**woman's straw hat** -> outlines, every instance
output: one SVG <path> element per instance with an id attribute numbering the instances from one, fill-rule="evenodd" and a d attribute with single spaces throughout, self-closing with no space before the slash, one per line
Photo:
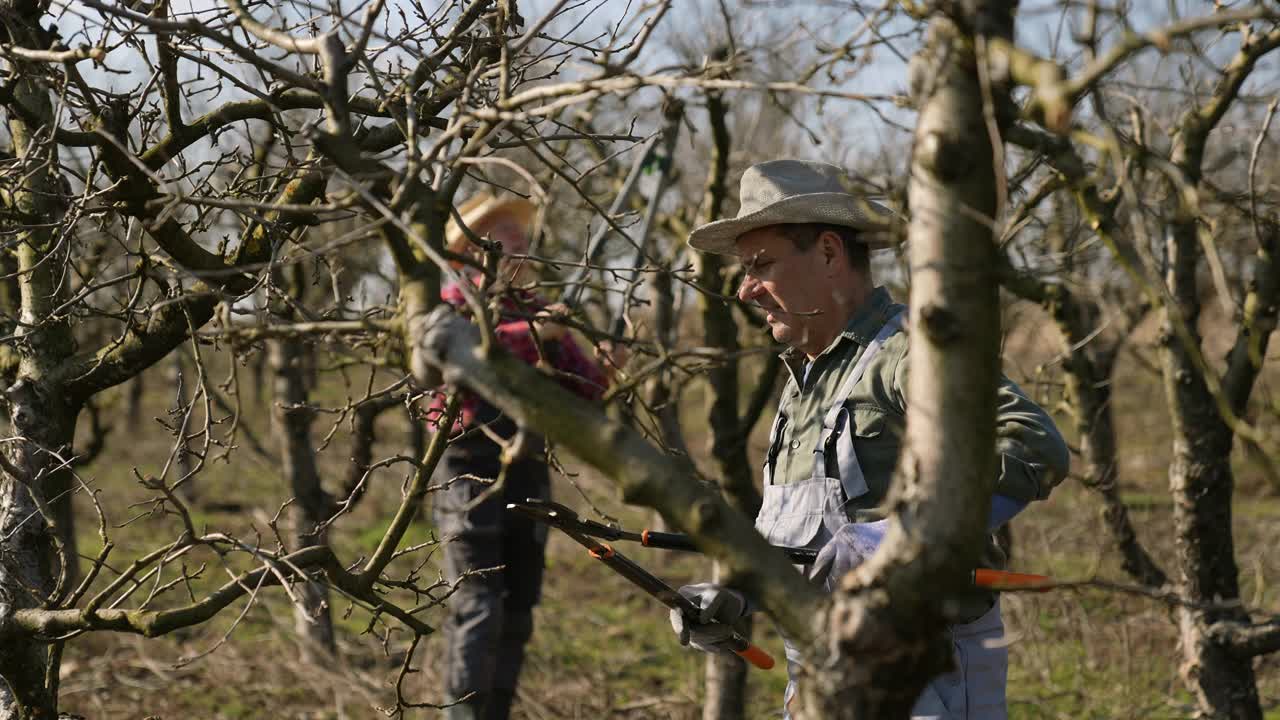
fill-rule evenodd
<path id="1" fill-rule="evenodd" d="M 504 195 L 497 197 L 485 191 L 469 198 L 457 207 L 457 213 L 466 227 L 471 230 L 490 217 L 502 214 L 508 215 L 521 226 L 527 228 L 536 212 L 535 206 L 526 199 L 512 195 Z M 446 248 L 457 255 L 463 253 L 467 248 L 468 240 L 462 229 L 451 215 L 446 225 Z"/>

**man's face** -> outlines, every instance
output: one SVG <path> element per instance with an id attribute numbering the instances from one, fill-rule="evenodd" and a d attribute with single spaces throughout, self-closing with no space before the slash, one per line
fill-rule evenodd
<path id="1" fill-rule="evenodd" d="M 808 353 L 817 340 L 811 331 L 814 320 L 825 307 L 824 299 L 829 293 L 827 289 L 828 278 L 819 243 L 815 243 L 806 251 L 797 251 L 792 241 L 781 233 L 779 227 L 771 226 L 749 231 L 735 241 L 746 271 L 738 293 L 739 300 L 758 305 L 767 311 L 766 319 L 775 340 Z"/>
<path id="2" fill-rule="evenodd" d="M 473 231 L 480 237 L 486 237 L 501 244 L 504 257 L 499 262 L 499 272 L 507 282 L 519 283 L 527 279 L 530 269 L 528 261 L 523 258 L 516 258 L 511 256 L 528 254 L 530 242 L 525 228 L 518 219 L 505 212 L 500 212 L 482 220 L 473 227 Z"/>

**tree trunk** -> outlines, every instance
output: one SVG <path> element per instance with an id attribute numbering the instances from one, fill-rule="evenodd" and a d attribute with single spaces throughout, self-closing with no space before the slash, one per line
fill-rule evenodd
<path id="1" fill-rule="evenodd" d="M 1072 375 L 1068 375 L 1068 387 L 1079 393 L 1077 426 L 1081 439 L 1081 451 L 1085 460 L 1084 475 L 1086 485 L 1100 494 L 1103 500 L 1102 520 L 1115 541 L 1122 555 L 1122 567 L 1129 575 L 1142 584 L 1154 587 L 1163 587 L 1168 578 L 1139 542 L 1126 506 L 1120 496 L 1117 480 L 1118 466 L 1110 385 L 1111 372 L 1106 372 L 1107 381 L 1091 381 Z M 1087 384 L 1089 389 L 1074 386 Z"/>
<path id="2" fill-rule="evenodd" d="M 705 660 L 705 697 L 702 716 L 703 720 L 741 720 L 747 717 L 746 706 L 749 671 L 746 663 L 737 655 L 726 653 L 708 653 Z M 752 616 L 748 615 L 738 627 L 745 638 L 751 638 L 753 630 Z M 714 563 L 713 581 L 719 583 L 725 580 L 725 574 L 720 563 Z"/>
<path id="3" fill-rule="evenodd" d="M 1111 390 L 1116 356 L 1120 340 L 1097 337 L 1092 343 L 1109 345 L 1102 348 L 1081 348 L 1068 354 L 1064 366 L 1067 392 L 1073 406 L 1075 426 L 1081 442 L 1081 454 L 1086 462 L 1082 476 L 1085 485 L 1100 495 L 1103 502 L 1102 519 L 1121 553 L 1123 569 L 1138 582 L 1155 587 L 1163 587 L 1168 577 L 1146 551 L 1139 541 L 1118 487 L 1118 460 Z M 1091 334 L 1098 321 L 1095 311 L 1087 322 L 1061 316 L 1074 308 L 1052 305 L 1050 309 L 1056 316 L 1068 347 L 1079 346 Z"/>
<path id="4" fill-rule="evenodd" d="M 733 359 L 739 347 L 738 332 L 731 305 L 715 296 L 733 294 L 733 289 L 726 275 L 725 261 L 718 255 L 696 252 L 694 259 L 698 284 L 710 292 L 697 294 L 703 327 L 704 345 L 721 349 L 728 360 L 708 370 L 708 393 L 705 407 L 709 437 L 710 453 L 718 480 L 730 504 L 752 519 L 758 513 L 761 499 L 747 455 L 747 441 L 754 418 L 744 418 L 739 403 L 739 360 Z M 748 672 L 745 663 L 736 656 L 713 652 L 707 656 L 705 664 L 705 698 L 702 720 L 740 720 L 745 717 Z M 719 219 L 727 192 L 726 182 L 731 144 L 726 118 L 728 107 L 719 93 L 710 93 L 706 100 L 713 142 L 711 165 L 704 194 L 703 223 Z M 713 563 L 713 579 L 718 583 L 730 580 L 719 563 Z M 745 637 L 751 638 L 750 618 L 742 628 Z M 760 377 L 756 382 L 772 384 L 772 377 Z"/>
<path id="5" fill-rule="evenodd" d="M 947 633 L 947 598 L 969 584 L 966 569 L 976 566 L 986 536 L 985 521 L 996 471 L 995 438 L 996 394 L 999 371 L 999 314 L 993 225 L 997 214 L 997 173 L 1002 172 L 993 124 L 1007 90 L 998 76 L 981 83 L 974 50 L 982 51 L 982 38 L 1012 39 L 1014 2 L 987 2 L 966 13 L 963 24 L 983 37 L 970 36 L 940 11 L 935 11 L 922 50 L 911 62 L 912 89 L 919 109 L 908 192 L 911 212 L 908 241 L 911 276 L 910 363 L 905 444 L 887 504 L 895 508 L 882 549 L 858 568 L 853 580 L 875 589 L 858 593 L 846 581 L 821 621 L 818 636 L 824 638 L 807 649 L 813 661 L 800 686 L 803 718 L 866 720 L 905 720 L 929 680 L 948 666 L 952 650 Z"/>
<path id="6" fill-rule="evenodd" d="M 1179 183 L 1169 182 L 1169 194 L 1175 204 L 1167 210 L 1170 216 L 1164 276 L 1167 292 L 1162 309 L 1160 356 L 1173 433 L 1172 461 L 1169 469 L 1177 541 L 1180 595 L 1196 602 L 1213 604 L 1211 609 L 1179 608 L 1180 645 L 1183 655 L 1182 674 L 1190 690 L 1197 696 L 1201 718 L 1244 720 L 1260 720 L 1263 716 L 1251 657 L 1235 654 L 1211 639 L 1207 628 L 1217 621 L 1249 621 L 1248 613 L 1239 605 L 1238 568 L 1235 561 L 1231 502 L 1235 485 L 1230 459 L 1234 433 L 1226 422 L 1206 373 L 1217 372 L 1203 360 L 1203 344 L 1199 329 L 1201 306 L 1197 277 L 1203 258 L 1197 214 L 1185 203 L 1182 187 L 1199 187 L 1208 138 L 1262 55 L 1280 45 L 1280 31 L 1243 42 L 1218 79 L 1213 96 L 1201 106 L 1187 110 L 1178 123 L 1169 159 L 1183 176 Z M 1232 387 L 1220 398 L 1241 416 L 1257 372 L 1251 371 L 1231 380 Z"/>
<path id="7" fill-rule="evenodd" d="M 260 407 L 267 395 L 266 367 L 268 362 L 266 354 L 261 352 L 252 354 L 248 362 L 253 401 Z"/>
<path id="8" fill-rule="evenodd" d="M 1229 458 L 1234 435 L 1221 417 L 1217 403 L 1189 349 L 1201 345 L 1197 325 L 1200 309 L 1195 278 L 1199 246 L 1194 224 L 1176 226 L 1168 244 L 1169 266 L 1167 280 L 1175 307 L 1164 309 L 1161 359 L 1174 436 L 1169 476 L 1174 502 L 1174 522 L 1177 539 L 1180 595 L 1195 601 L 1215 604 L 1215 610 L 1178 609 L 1183 678 L 1199 701 L 1200 717 L 1227 720 L 1262 720 L 1262 712 L 1251 658 L 1234 655 L 1210 639 L 1206 628 L 1222 619 L 1248 623 L 1248 613 L 1230 604 L 1239 602 L 1238 570 L 1234 556 L 1232 513 L 1233 477 Z M 1176 331 L 1174 323 L 1183 322 L 1183 334 Z"/>
<path id="9" fill-rule="evenodd" d="M 1144 313 L 1140 306 L 1122 304 L 1112 310 L 1125 320 L 1117 330 L 1115 317 L 1105 320 L 1097 297 L 1080 295 L 1079 289 L 1060 281 L 1045 281 L 1012 274 L 1004 286 L 1024 298 L 1041 304 L 1054 320 L 1063 337 L 1065 383 L 1075 429 L 1081 441 L 1081 454 L 1086 462 L 1081 482 L 1101 496 L 1103 522 L 1121 553 L 1123 570 L 1140 583 L 1161 588 L 1168 577 L 1149 555 L 1140 542 L 1118 488 L 1118 461 L 1112 401 L 1112 391 L 1116 358 L 1132 329 Z M 1049 162 L 1072 187 L 1081 213 L 1088 219 L 1094 231 L 1116 250 L 1120 262 L 1138 262 L 1129 239 L 1115 218 L 1116 208 L 1104 202 L 1086 179 L 1085 167 L 1065 140 L 1060 148 L 1048 154 Z M 1076 237 L 1065 229 L 1071 225 L 1061 195 L 1054 195 L 1054 208 L 1043 239 L 1050 251 L 1066 259 L 1068 270 L 1075 270 Z"/>
<path id="10" fill-rule="evenodd" d="M 70 490 L 73 479 L 66 468 L 56 470 L 69 455 L 79 408 L 68 404 L 63 394 L 25 379 L 8 388 L 10 436 L 24 439 L 3 447 L 9 465 L 0 482 L 0 532 L 3 560 L 0 564 L 0 720 L 56 717 L 57 701 L 58 653 L 50 650 L 56 646 L 23 633 L 4 633 L 4 620 L 16 609 L 37 607 L 69 590 L 75 579 L 74 546 L 62 540 L 70 534 L 70 502 L 57 503 L 54 499 Z"/>
<path id="11" fill-rule="evenodd" d="M 270 365 L 273 376 L 274 401 L 272 414 L 280 442 L 282 472 L 290 487 L 294 498 L 290 518 L 297 549 L 324 544 L 327 533 L 315 530 L 331 513 L 332 500 L 322 487 L 310 434 L 314 414 L 306 405 L 308 400 L 306 370 L 303 360 L 307 349 L 301 340 L 287 338 L 269 340 Z M 300 638 L 305 656 L 314 663 L 332 657 L 335 647 L 327 584 L 312 579 L 299 588 L 301 607 L 295 607 L 295 628 Z"/>
<path id="12" fill-rule="evenodd" d="M 39 74 L 10 59 L 11 72 L 20 79 L 13 88 L 13 101 L 23 106 L 30 120 L 7 113 L 14 155 L 30 168 L 6 199 L 6 211 L 39 220 L 31 227 L 19 230 L 10 245 L 17 265 L 20 332 L 12 345 L 18 357 L 14 383 L 5 390 L 9 405 L 9 438 L 21 438 L 0 448 L 6 459 L 0 484 L 0 720 L 56 717 L 59 648 L 22 633 L 6 632 L 5 625 L 13 610 L 54 602 L 75 583 L 77 568 L 71 497 L 73 477 L 67 468 L 81 401 L 59 387 L 42 384 L 76 348 L 67 317 L 53 312 L 67 301 L 70 287 L 62 273 L 66 245 L 55 238 L 54 229 L 65 211 L 54 170 L 59 164 L 48 131 L 55 118 L 47 90 L 34 80 Z M 40 48 L 39 5 L 5 3 L 1 14 L 10 44 Z"/>
<path id="13" fill-rule="evenodd" d="M 663 444 L 666 450 L 687 457 L 689 453 L 681 428 L 678 399 L 671 391 L 672 372 L 661 372 L 656 374 L 649 384 L 646 395 L 646 404 L 656 414 Z M 654 335 L 660 347 L 669 350 L 673 347 L 675 334 L 674 299 L 671 272 L 658 272 L 653 280 L 655 298 Z"/>
<path id="14" fill-rule="evenodd" d="M 751 428 L 739 412 L 739 376 L 737 360 L 729 360 L 708 372 L 708 392 L 706 406 L 710 451 L 717 478 L 730 505 L 752 518 L 758 513 L 761 501 L 747 455 L 747 441 Z M 713 652 L 707 656 L 705 666 L 705 701 L 702 720 L 741 720 L 745 715 L 748 674 L 745 663 L 737 656 Z M 728 357 L 738 348 L 737 329 L 730 306 L 710 295 L 699 294 L 706 346 L 721 348 Z M 696 257 L 700 284 L 717 292 L 724 291 L 723 262 L 718 256 L 700 253 Z M 720 563 L 714 563 L 713 575 L 716 582 L 726 581 Z M 744 635 L 750 637 L 750 619 L 743 629 Z M 757 380 L 773 384 L 771 377 Z"/>

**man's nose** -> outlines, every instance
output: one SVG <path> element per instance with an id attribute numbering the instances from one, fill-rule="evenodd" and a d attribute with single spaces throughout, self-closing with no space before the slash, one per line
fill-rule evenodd
<path id="1" fill-rule="evenodd" d="M 759 280 L 748 273 L 744 275 L 737 294 L 740 301 L 745 302 L 749 302 L 759 295 L 761 288 Z"/>

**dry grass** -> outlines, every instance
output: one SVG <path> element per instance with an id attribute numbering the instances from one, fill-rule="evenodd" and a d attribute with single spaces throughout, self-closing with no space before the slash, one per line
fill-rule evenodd
<path id="1" fill-rule="evenodd" d="M 228 642 L 204 658 L 179 666 L 179 660 L 208 650 L 226 633 L 240 607 L 204 626 L 154 640 L 103 633 L 69 642 L 63 666 L 63 710 L 94 718 L 377 718 L 394 697 L 391 687 L 409 641 L 402 632 L 383 637 L 363 633 L 369 617 L 340 598 L 333 604 L 340 628 L 340 658 L 322 666 L 305 663 L 293 634 L 291 609 L 278 589 L 263 593 Z M 668 630 L 665 610 L 587 557 L 562 536 L 551 541 L 547 579 L 516 714 L 517 718 L 699 718 L 702 657 L 678 647 Z M 1093 591 L 1010 596 L 1003 600 L 1012 653 L 1010 700 L 1013 718 L 1182 718 L 1191 715 L 1191 704 L 1177 675 L 1177 652 L 1170 610 L 1145 600 Z M 1096 501 L 1075 482 L 1067 482 L 1049 502 L 1038 504 L 1015 521 L 1015 568 L 1067 578 L 1098 576 L 1123 580 L 1103 532 Z M 1174 552 L 1163 458 L 1168 439 L 1157 385 L 1134 362 L 1121 369 L 1128 380 L 1153 391 L 1119 396 L 1125 487 L 1143 540 L 1168 568 Z M 1271 548 L 1280 533 L 1280 505 L 1246 462 L 1240 461 L 1236 538 L 1244 596 L 1251 607 L 1275 613 L 1280 606 L 1280 559 Z M 243 503 L 247 512 L 197 512 L 197 522 L 246 537 L 270 537 L 265 521 L 288 495 L 271 467 L 239 451 L 234 465 L 216 465 L 200 478 L 202 497 Z M 115 525 L 135 514 L 124 505 L 150 496 L 133 483 L 131 469 L 155 473 L 167 446 L 160 427 L 149 427 L 116 430 L 103 457 L 82 474 L 100 488 Z M 373 546 L 399 496 L 400 474 L 385 472 L 377 476 L 366 501 L 339 525 L 332 539 L 342 557 L 354 559 Z M 177 533 L 174 517 L 146 517 L 114 532 L 116 566 Z M 675 584 L 707 576 L 706 560 L 639 549 L 630 554 Z M 438 637 L 421 646 L 415 664 L 422 669 L 406 683 L 414 700 L 438 701 Z M 752 672 L 751 717 L 771 717 L 782 692 L 784 671 Z M 1052 385 L 1036 385 L 1034 369 L 1052 361 L 1050 338 L 1021 337 L 1027 389 L 1043 398 L 1051 396 Z M 593 501 L 634 525 L 646 525 L 646 514 L 620 505 L 608 484 L 584 474 L 579 483 Z M 1269 718 L 1280 718 L 1280 656 L 1258 661 L 1260 683 Z M 403 416 L 390 414 L 382 422 L 377 458 L 400 451 Z M 81 551 L 91 555 L 99 547 L 88 508 L 80 507 Z M 321 455 L 323 471 L 336 475 L 346 461 L 344 439 Z M 214 556 L 189 559 L 189 570 L 206 561 L 208 585 L 226 577 Z M 157 379 L 148 398 L 147 416 L 161 415 L 167 402 Z M 558 499 L 582 507 L 579 491 L 562 481 L 555 490 Z M 781 643 L 768 627 L 759 642 L 781 658 Z M 265 435 L 265 406 L 256 406 L 249 422 Z M 430 528 L 419 522 L 410 541 L 430 539 Z M 702 447 L 690 415 L 691 447 Z M 424 617 L 437 625 L 438 609 Z M 423 709 L 410 717 L 434 717 Z"/>

